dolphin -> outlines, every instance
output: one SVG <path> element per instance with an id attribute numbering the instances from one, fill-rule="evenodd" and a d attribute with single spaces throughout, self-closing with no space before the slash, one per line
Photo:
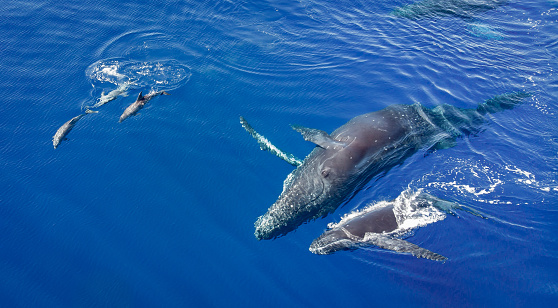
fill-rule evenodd
<path id="1" fill-rule="evenodd" d="M 63 140 L 67 140 L 66 136 L 72 129 L 79 120 L 86 115 L 92 113 L 98 113 L 98 111 L 92 111 L 88 109 L 86 109 L 85 113 L 79 115 L 73 118 L 62 125 L 57 131 L 53 137 L 53 145 L 55 150 Z"/>
<path id="2" fill-rule="evenodd" d="M 458 137 L 479 133 L 485 120 L 485 115 L 512 108 L 530 95 L 524 92 L 515 92 L 497 96 L 478 105 L 476 109 L 463 109 L 444 104 L 430 109 L 419 104 L 407 105 L 392 105 L 382 110 L 358 116 L 337 129 L 330 135 L 324 131 L 296 126 L 292 128 L 302 134 L 305 140 L 312 142 L 317 145 L 298 167 L 285 180 L 283 190 L 275 203 L 255 223 L 255 237 L 259 240 L 278 238 L 294 230 L 304 223 L 327 215 L 349 200 L 373 178 L 386 172 L 423 148 L 429 152 L 454 146 Z"/>
<path id="3" fill-rule="evenodd" d="M 96 103 L 92 106 L 87 107 L 87 108 L 91 109 L 100 107 L 109 102 L 116 99 L 119 96 L 126 96 L 126 93 L 132 83 L 126 82 L 121 84 L 117 87 L 117 89 L 111 91 L 107 94 L 102 93 L 100 98 L 99 98 L 97 103 Z"/>
<path id="4" fill-rule="evenodd" d="M 434 207 L 447 213 L 452 213 L 451 209 L 462 209 L 481 217 L 481 215 L 454 202 L 443 200 L 426 193 L 408 194 L 404 192 L 397 199 L 387 202 L 379 202 L 360 211 L 356 210 L 344 216 L 339 223 L 330 225 L 328 230 L 313 241 L 309 248 L 312 253 L 324 255 L 343 250 L 353 250 L 363 247 L 373 245 L 385 249 L 400 252 L 409 253 L 419 258 L 425 258 L 438 261 L 448 260 L 443 256 L 399 238 L 398 234 L 403 234 L 414 227 L 409 228 L 404 225 L 413 219 L 414 214 L 428 207 Z M 433 217 L 432 212 L 425 212 L 426 217 Z M 437 220 L 426 223 L 436 222 Z"/>
<path id="5" fill-rule="evenodd" d="M 392 13 L 393 15 L 415 20 L 425 18 L 450 17 L 457 17 L 465 19 L 471 19 L 477 14 L 491 10 L 503 5 L 507 4 L 510 0 L 422 0 L 414 3 L 397 8 Z"/>
<path id="6" fill-rule="evenodd" d="M 153 97 L 161 95 L 170 95 L 170 94 L 164 91 L 158 91 L 160 92 L 155 92 L 142 96 L 142 92 L 140 92 L 135 102 L 128 106 L 120 117 L 119 122 L 123 121 L 127 118 L 131 116 L 136 115 L 138 111 L 142 109 L 148 101 L 152 99 Z"/>

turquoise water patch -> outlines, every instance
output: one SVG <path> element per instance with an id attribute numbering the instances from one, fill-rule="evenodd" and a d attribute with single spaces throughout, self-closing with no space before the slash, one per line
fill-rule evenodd
<path id="1" fill-rule="evenodd" d="M 469 23 L 467 27 L 467 32 L 472 35 L 478 37 L 491 40 L 500 40 L 504 38 L 504 34 L 498 29 L 489 25 L 477 22 L 472 22 L 474 23 Z"/>

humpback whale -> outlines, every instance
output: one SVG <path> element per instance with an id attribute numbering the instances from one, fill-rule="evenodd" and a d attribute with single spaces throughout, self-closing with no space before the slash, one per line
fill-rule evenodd
<path id="1" fill-rule="evenodd" d="M 312 142 L 317 145 L 300 165 L 285 180 L 283 190 L 275 203 L 255 223 L 255 236 L 258 240 L 273 239 L 284 235 L 298 228 L 301 224 L 327 215 L 349 200 L 373 178 L 404 162 L 404 160 L 425 147 L 429 152 L 454 146 L 458 137 L 479 133 L 486 114 L 513 108 L 530 94 L 523 92 L 515 92 L 497 96 L 478 105 L 476 109 L 463 109 L 444 104 L 430 109 L 419 104 L 407 105 L 392 105 L 382 110 L 357 116 L 330 134 L 322 130 L 293 126 L 294 129 L 302 134 L 305 140 Z"/>
<path id="2" fill-rule="evenodd" d="M 452 16 L 467 19 L 473 18 L 477 14 L 494 9 L 500 6 L 507 4 L 510 0 L 423 0 L 397 8 L 392 13 L 393 15 L 406 18 L 413 19 L 444 17 L 450 17 Z"/>
<path id="3" fill-rule="evenodd" d="M 359 211 L 354 211 L 344 216 L 338 224 L 330 224 L 329 229 L 313 241 L 309 248 L 312 253 L 319 254 L 331 254 L 337 251 L 346 250 L 353 250 L 372 245 L 385 249 L 405 253 L 409 253 L 419 258 L 425 258 L 442 262 L 448 258 L 399 238 L 398 234 L 408 231 L 417 226 L 410 223 L 411 227 L 405 227 L 406 223 L 414 219 L 413 215 L 427 207 L 434 207 L 444 212 L 453 214 L 452 209 L 461 209 L 481 217 L 479 214 L 456 203 L 443 200 L 426 193 L 407 194 L 403 192 L 397 199 L 387 202 L 380 202 Z M 425 217 L 435 216 L 430 212 L 426 212 Z M 428 224 L 437 220 L 424 223 Z"/>
<path id="4" fill-rule="evenodd" d="M 148 94 L 144 96 L 143 97 L 142 92 L 140 92 L 135 102 L 128 106 L 120 117 L 119 122 L 123 121 L 129 117 L 137 114 L 137 112 L 143 108 L 147 102 L 153 98 L 153 97 L 161 95 L 170 95 L 170 94 L 164 91 L 158 91 L 160 92 L 155 92 Z"/>
<path id="5" fill-rule="evenodd" d="M 98 111 L 92 111 L 88 109 L 86 109 L 85 113 L 79 115 L 73 118 L 62 125 L 57 131 L 53 137 L 53 145 L 55 150 L 63 140 L 67 140 L 66 136 L 72 129 L 79 120 L 86 115 L 92 113 L 98 113 Z"/>

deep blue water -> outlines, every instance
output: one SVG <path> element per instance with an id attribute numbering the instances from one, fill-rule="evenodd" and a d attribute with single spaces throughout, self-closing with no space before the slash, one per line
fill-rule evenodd
<path id="1" fill-rule="evenodd" d="M 391 306 L 501 306 L 554 305 L 558 299 L 558 120 L 558 1 L 511 1 L 489 10 L 469 10 L 471 16 L 430 15 L 413 20 L 391 14 L 395 8 L 410 4 L 411 0 L 381 1 L 311 0 L 289 1 L 42 1 L 5 0 L 0 9 L 0 186 L 0 307 L 179 307 L 202 306 L 348 307 Z M 353 117 L 394 104 L 420 103 L 430 108 L 443 103 L 469 109 L 497 94 L 523 90 L 533 95 L 515 109 L 491 115 L 479 136 L 459 139 L 455 147 L 427 155 L 422 151 L 373 181 L 342 208 L 327 217 L 300 226 L 297 231 L 272 241 L 256 241 L 253 222 L 275 201 L 292 166 L 262 150 L 238 123 L 240 114 L 278 146 L 302 158 L 314 148 L 288 125 L 298 124 L 331 132 Z M 416 230 L 407 240 L 450 258 L 443 263 L 372 248 L 323 256 L 311 254 L 307 247 L 326 227 L 344 214 L 380 200 L 393 199 L 406 189 L 421 190 L 469 206 L 492 218 L 483 219 L 464 212 Z M 51 138 L 59 127 L 125 81 L 136 82 L 128 93 L 97 109 L 100 113 L 84 116 L 55 151 Z M 173 95 L 154 98 L 138 115 L 118 124 L 118 118 L 139 93 L 166 89 Z"/>

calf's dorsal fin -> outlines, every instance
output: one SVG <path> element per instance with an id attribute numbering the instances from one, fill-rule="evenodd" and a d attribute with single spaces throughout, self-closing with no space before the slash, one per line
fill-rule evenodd
<path id="1" fill-rule="evenodd" d="M 335 147 L 339 146 L 343 147 L 346 146 L 346 143 L 334 140 L 329 134 L 322 130 L 308 128 L 296 125 L 291 125 L 292 128 L 302 134 L 303 138 L 307 141 L 309 141 L 323 148 Z"/>

